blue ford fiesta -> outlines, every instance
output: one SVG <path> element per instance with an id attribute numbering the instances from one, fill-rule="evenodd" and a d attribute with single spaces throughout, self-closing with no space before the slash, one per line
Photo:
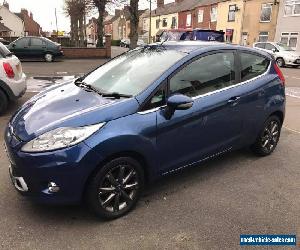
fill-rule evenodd
<path id="1" fill-rule="evenodd" d="M 50 204 L 78 203 L 84 197 L 98 216 L 111 219 L 124 215 L 134 207 L 140 196 L 145 183 L 180 169 L 195 165 L 202 161 L 239 148 L 250 146 L 256 154 L 263 156 L 271 154 L 278 143 L 285 112 L 285 96 L 284 77 L 271 56 L 250 48 L 221 44 L 189 41 L 189 42 L 171 42 L 160 45 L 152 45 L 130 51 L 114 59 L 90 73 L 74 81 L 55 86 L 35 96 L 21 107 L 11 119 L 5 133 L 5 144 L 10 162 L 10 175 L 16 190 L 38 202 Z"/>

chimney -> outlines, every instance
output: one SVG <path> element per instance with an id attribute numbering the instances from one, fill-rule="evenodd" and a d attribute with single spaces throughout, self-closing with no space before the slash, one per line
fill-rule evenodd
<path id="1" fill-rule="evenodd" d="M 31 11 L 30 15 L 30 19 L 34 20 L 33 19 L 33 13 Z"/>
<path id="2" fill-rule="evenodd" d="M 157 8 L 165 6 L 164 5 L 164 0 L 157 0 Z M 176 1 L 177 1 L 178 0 L 176 0 Z"/>
<path id="3" fill-rule="evenodd" d="M 27 9 L 22 8 L 21 11 L 21 12 L 23 15 L 27 15 L 28 17 L 28 13 Z"/>

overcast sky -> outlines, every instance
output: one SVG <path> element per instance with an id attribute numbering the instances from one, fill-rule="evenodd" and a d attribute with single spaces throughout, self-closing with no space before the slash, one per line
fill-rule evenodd
<path id="1" fill-rule="evenodd" d="M 58 23 L 58 27 L 60 31 L 69 31 L 70 29 L 69 19 L 68 19 L 63 12 L 64 0 L 7 0 L 10 6 L 10 10 L 13 12 L 20 12 L 21 8 L 25 8 L 29 10 L 28 11 L 33 13 L 34 18 L 42 27 L 44 31 L 51 31 L 56 29 L 55 20 L 55 8 L 57 9 Z M 149 0 L 140 0 L 140 9 L 144 9 L 148 8 L 149 4 Z M 171 2 L 174 0 L 167 0 L 165 2 Z M 0 0 L 1 4 L 4 0 Z M 151 1 L 156 3 L 156 0 Z"/>

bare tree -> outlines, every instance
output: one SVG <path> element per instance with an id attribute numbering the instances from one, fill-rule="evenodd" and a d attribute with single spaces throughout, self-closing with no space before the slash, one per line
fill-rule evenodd
<path id="1" fill-rule="evenodd" d="M 84 44 L 85 36 L 85 18 L 86 14 L 90 11 L 92 7 L 90 3 L 91 0 L 65 0 L 65 4 L 64 9 L 66 15 L 70 17 L 71 25 L 71 45 L 73 46 L 77 46 L 82 47 L 86 44 Z"/>
<path id="2" fill-rule="evenodd" d="M 103 42 L 104 32 L 104 21 L 106 6 L 108 2 L 108 0 L 92 0 L 92 2 L 96 8 L 98 12 L 99 16 L 98 17 L 97 23 L 98 29 L 97 28 L 98 32 L 97 47 L 102 47 L 104 46 Z"/>
<path id="3" fill-rule="evenodd" d="M 130 32 L 129 36 L 130 40 L 130 48 L 133 49 L 137 47 L 138 37 L 139 16 L 139 12 L 138 8 L 139 4 L 139 0 L 130 0 L 129 13 L 130 11 Z"/>

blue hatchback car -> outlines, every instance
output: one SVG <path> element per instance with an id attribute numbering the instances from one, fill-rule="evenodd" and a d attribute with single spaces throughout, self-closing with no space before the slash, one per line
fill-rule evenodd
<path id="1" fill-rule="evenodd" d="M 165 175 L 184 168 L 196 165 L 203 161 L 240 148 L 250 146 L 257 155 L 266 156 L 273 152 L 278 142 L 285 112 L 285 80 L 274 60 L 269 54 L 245 47 L 204 42 L 188 41 L 149 45 L 123 54 L 75 81 L 57 85 L 37 95 L 23 105 L 11 119 L 5 133 L 5 143 L 10 162 L 10 174 L 14 185 L 19 192 L 39 202 L 50 204 L 78 203 L 84 197 L 98 216 L 111 219 L 122 216 L 134 207 L 141 194 L 144 184 Z"/>

